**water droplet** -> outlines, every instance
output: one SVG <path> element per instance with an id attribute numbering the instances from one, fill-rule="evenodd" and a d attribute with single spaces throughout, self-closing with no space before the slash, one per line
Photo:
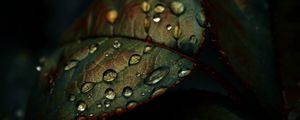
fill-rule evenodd
<path id="1" fill-rule="evenodd" d="M 105 90 L 105 97 L 108 99 L 113 100 L 115 98 L 116 94 L 113 89 L 109 88 Z"/>
<path id="2" fill-rule="evenodd" d="M 97 104 L 97 108 L 101 108 L 102 106 L 101 102 L 100 104 Z"/>
<path id="3" fill-rule="evenodd" d="M 89 53 L 92 54 L 97 50 L 97 46 L 99 45 L 95 44 L 91 44 L 89 47 Z"/>
<path id="4" fill-rule="evenodd" d="M 141 73 L 136 73 L 136 76 L 139 77 L 141 76 Z"/>
<path id="5" fill-rule="evenodd" d="M 143 52 L 145 53 L 149 53 L 152 49 L 153 48 L 149 45 L 146 45 Z"/>
<path id="6" fill-rule="evenodd" d="M 77 110 L 81 112 L 85 111 L 87 107 L 86 103 L 83 101 L 78 101 L 77 104 Z"/>
<path id="7" fill-rule="evenodd" d="M 178 76 L 180 77 L 184 77 L 190 74 L 191 72 L 191 70 L 180 70 Z"/>
<path id="8" fill-rule="evenodd" d="M 141 6 L 143 11 L 145 12 L 149 12 L 150 8 L 150 4 L 146 1 L 145 0 L 142 4 L 142 6 Z"/>
<path id="9" fill-rule="evenodd" d="M 106 57 L 110 56 L 108 55 L 110 54 L 105 54 Z"/>
<path id="10" fill-rule="evenodd" d="M 84 83 L 81 87 L 81 92 L 83 93 L 87 93 L 91 90 L 93 89 L 94 85 L 94 83 L 88 82 Z"/>
<path id="11" fill-rule="evenodd" d="M 117 108 L 115 111 L 115 113 L 118 115 L 122 115 L 120 114 L 124 113 L 124 110 L 121 108 Z"/>
<path id="12" fill-rule="evenodd" d="M 120 42 L 116 40 L 115 42 L 114 40 L 113 47 L 117 49 L 118 48 L 120 48 L 121 44 Z"/>
<path id="13" fill-rule="evenodd" d="M 161 18 L 159 16 L 155 16 L 154 18 L 153 16 L 153 21 L 156 23 L 160 22 Z"/>
<path id="14" fill-rule="evenodd" d="M 123 90 L 123 96 L 128 97 L 130 97 L 133 93 L 133 91 L 131 87 L 125 87 Z"/>
<path id="15" fill-rule="evenodd" d="M 72 102 L 76 100 L 76 96 L 73 94 L 72 93 L 69 97 L 69 101 L 70 101 Z"/>
<path id="16" fill-rule="evenodd" d="M 106 108 L 110 107 L 110 105 L 111 101 L 107 99 L 105 100 L 104 101 L 104 105 Z"/>
<path id="17" fill-rule="evenodd" d="M 134 65 L 140 62 L 141 58 L 141 56 L 137 54 L 135 54 L 131 56 L 129 60 L 129 65 Z"/>
<path id="18" fill-rule="evenodd" d="M 173 32 L 173 36 L 177 39 L 179 38 L 181 34 L 181 30 L 179 26 L 177 24 L 174 28 Z"/>
<path id="19" fill-rule="evenodd" d="M 115 21 L 118 15 L 118 13 L 115 9 L 111 9 L 113 10 L 108 11 L 106 15 L 106 20 L 111 24 L 113 24 Z"/>
<path id="20" fill-rule="evenodd" d="M 114 81 L 117 77 L 117 72 L 115 70 L 109 69 L 107 70 L 103 73 L 103 80 L 107 82 L 109 82 Z"/>
<path id="21" fill-rule="evenodd" d="M 156 69 L 149 75 L 151 76 L 148 76 L 145 80 L 145 84 L 152 85 L 153 85 L 159 82 L 167 76 L 169 72 L 169 67 L 160 67 Z"/>
<path id="22" fill-rule="evenodd" d="M 183 13 L 184 9 L 184 7 L 183 3 L 182 3 L 178 1 L 175 1 L 171 3 L 171 9 L 174 14 L 179 15 L 182 13 Z"/>
<path id="23" fill-rule="evenodd" d="M 140 94 L 143 96 L 145 96 L 145 93 L 143 92 Z"/>
<path id="24" fill-rule="evenodd" d="M 67 71 L 75 67 L 78 63 L 79 62 L 75 60 L 71 60 L 73 61 L 68 62 L 66 66 L 64 68 L 65 71 Z"/>
<path id="25" fill-rule="evenodd" d="M 197 13 L 195 17 L 196 17 L 196 20 L 199 25 L 203 27 L 206 26 L 204 24 L 205 18 L 203 14 L 199 12 L 200 13 Z"/>
<path id="26" fill-rule="evenodd" d="M 89 119 L 85 116 L 81 115 L 79 116 L 78 116 L 74 119 L 77 120 L 85 120 Z"/>
<path id="27" fill-rule="evenodd" d="M 21 118 L 24 117 L 24 110 L 20 108 L 15 111 L 15 115 L 17 118 Z"/>
<path id="28" fill-rule="evenodd" d="M 132 101 L 128 103 L 126 107 L 128 110 L 132 110 L 133 109 L 137 106 L 137 102 L 133 101 Z"/>
<path id="29" fill-rule="evenodd" d="M 167 88 L 160 88 L 156 90 L 152 93 L 151 97 L 153 98 L 161 95 L 166 92 Z"/>
<path id="30" fill-rule="evenodd" d="M 39 73 L 42 69 L 42 67 L 40 66 L 36 66 L 36 69 Z"/>
<path id="31" fill-rule="evenodd" d="M 197 40 L 196 36 L 195 35 L 191 35 L 189 39 L 190 44 L 191 43 L 196 44 Z"/>
<path id="32" fill-rule="evenodd" d="M 88 115 L 91 117 L 93 117 L 95 115 L 91 113 L 91 114 Z"/>
<path id="33" fill-rule="evenodd" d="M 172 28 L 172 25 L 168 24 L 166 27 L 169 32 Z"/>
<path id="34" fill-rule="evenodd" d="M 156 7 L 154 9 L 155 12 L 159 14 L 164 12 L 165 8 L 163 5 L 160 4 L 156 5 Z"/>

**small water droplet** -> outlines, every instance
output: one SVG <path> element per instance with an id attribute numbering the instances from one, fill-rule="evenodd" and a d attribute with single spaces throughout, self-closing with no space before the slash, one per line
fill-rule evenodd
<path id="1" fill-rule="evenodd" d="M 70 101 L 72 102 L 76 100 L 76 96 L 73 94 L 72 93 L 69 97 L 69 101 Z"/>
<path id="2" fill-rule="evenodd" d="M 124 112 L 125 111 L 121 108 L 117 108 L 115 111 L 116 114 L 119 115 L 123 114 Z"/>
<path id="3" fill-rule="evenodd" d="M 81 92 L 83 93 L 87 93 L 91 90 L 93 89 L 94 85 L 94 83 L 88 82 L 84 83 L 81 87 Z"/>
<path id="4" fill-rule="evenodd" d="M 118 12 L 114 9 L 110 10 L 109 10 L 106 15 L 106 19 L 110 24 L 114 24 L 115 21 L 118 16 Z"/>
<path id="5" fill-rule="evenodd" d="M 160 4 L 156 5 L 156 7 L 154 9 L 155 12 L 159 14 L 164 12 L 165 8 L 163 5 Z"/>
<path id="6" fill-rule="evenodd" d="M 81 112 L 85 111 L 87 107 L 86 103 L 83 101 L 78 101 L 77 104 L 77 110 Z"/>
<path id="7" fill-rule="evenodd" d="M 156 90 L 152 93 L 151 97 L 153 98 L 161 95 L 166 92 L 167 88 L 160 88 Z"/>
<path id="8" fill-rule="evenodd" d="M 166 27 L 169 32 L 172 28 L 172 25 L 168 24 Z"/>
<path id="9" fill-rule="evenodd" d="M 158 16 L 154 16 L 156 17 L 153 17 L 153 21 L 156 23 L 160 22 L 161 20 L 162 19 Z"/>
<path id="10" fill-rule="evenodd" d="M 106 108 L 110 107 L 110 105 L 111 101 L 107 99 L 105 100 L 104 101 L 104 105 Z"/>
<path id="11" fill-rule="evenodd" d="M 110 56 L 108 55 L 110 54 L 105 54 L 106 57 Z"/>
<path id="12" fill-rule="evenodd" d="M 118 48 L 120 48 L 121 44 L 120 42 L 116 40 L 116 41 L 113 42 L 113 47 L 117 49 Z"/>
<path id="13" fill-rule="evenodd" d="M 85 120 L 89 119 L 85 116 L 81 115 L 79 116 L 78 116 L 74 119 L 77 120 Z"/>
<path id="14" fill-rule="evenodd" d="M 184 7 L 183 3 L 182 3 L 178 1 L 173 1 L 171 4 L 171 9 L 174 14 L 179 15 L 182 13 L 183 13 L 184 9 Z"/>
<path id="15" fill-rule="evenodd" d="M 145 96 L 145 93 L 143 92 L 140 94 L 143 96 Z"/>
<path id="16" fill-rule="evenodd" d="M 75 67 L 78 63 L 79 62 L 75 60 L 71 60 L 73 61 L 68 62 L 66 66 L 64 68 L 65 71 L 67 71 Z"/>
<path id="17" fill-rule="evenodd" d="M 108 99 L 113 100 L 115 98 L 116 94 L 113 89 L 109 88 L 105 90 L 105 97 Z"/>
<path id="18" fill-rule="evenodd" d="M 191 35 L 189 39 L 189 42 L 195 44 L 197 43 L 197 39 L 195 35 Z"/>
<path id="19" fill-rule="evenodd" d="M 132 88 L 130 87 L 125 87 L 123 90 L 123 96 L 128 97 L 132 96 L 133 92 Z"/>
<path id="20" fill-rule="evenodd" d="M 93 117 L 95 115 L 91 113 L 91 114 L 88 115 L 91 117 Z"/>
<path id="21" fill-rule="evenodd" d="M 102 106 L 101 102 L 100 104 L 97 104 L 97 108 L 101 108 Z"/>
<path id="22" fill-rule="evenodd" d="M 152 49 L 153 48 L 149 45 L 146 45 L 144 49 L 143 53 L 145 53 L 145 54 L 150 52 Z"/>
<path id="23" fill-rule="evenodd" d="M 145 80 L 145 84 L 152 85 L 153 85 L 159 82 L 167 76 L 170 70 L 169 71 L 169 67 L 160 67 L 156 69 L 149 75 L 151 76 L 148 76 Z"/>
<path id="24" fill-rule="evenodd" d="M 142 6 L 141 6 L 143 11 L 145 12 L 149 12 L 150 8 L 150 4 L 146 1 L 145 0 L 142 4 Z"/>
<path id="25" fill-rule="evenodd" d="M 97 48 L 98 44 L 91 44 L 89 47 L 89 53 L 92 54 L 97 50 Z"/>
<path id="26" fill-rule="evenodd" d="M 24 116 L 24 110 L 20 108 L 15 111 L 15 116 L 18 118 L 23 118 Z"/>
<path id="27" fill-rule="evenodd" d="M 107 82 L 109 82 L 114 81 L 117 77 L 117 72 L 115 70 L 109 69 L 107 70 L 103 73 L 103 80 Z"/>
<path id="28" fill-rule="evenodd" d="M 203 14 L 199 12 L 200 13 L 197 13 L 195 17 L 196 17 L 196 20 L 198 24 L 202 27 L 206 26 L 204 24 L 205 18 Z"/>
<path id="29" fill-rule="evenodd" d="M 39 73 L 42 69 L 42 67 L 40 66 L 36 66 L 36 69 Z"/>
<path id="30" fill-rule="evenodd" d="M 129 110 L 130 110 L 134 109 L 137 105 L 137 102 L 133 101 L 132 101 L 128 103 L 127 104 L 126 108 Z"/>
<path id="31" fill-rule="evenodd" d="M 131 56 L 129 60 L 129 65 L 134 65 L 140 62 L 141 58 L 141 56 L 137 54 L 135 54 Z"/>
<path id="32" fill-rule="evenodd" d="M 191 70 L 180 70 L 178 76 L 180 77 L 184 77 L 190 74 L 191 72 Z"/>
<path id="33" fill-rule="evenodd" d="M 141 73 L 136 73 L 136 76 L 139 77 L 141 76 Z"/>
<path id="34" fill-rule="evenodd" d="M 173 36 L 177 39 L 179 38 L 181 34 L 181 30 L 179 26 L 177 24 L 174 28 L 173 32 Z"/>

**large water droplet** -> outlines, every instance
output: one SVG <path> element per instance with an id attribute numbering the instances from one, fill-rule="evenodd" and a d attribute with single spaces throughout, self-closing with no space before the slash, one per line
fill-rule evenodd
<path id="1" fill-rule="evenodd" d="M 97 48 L 98 44 L 91 44 L 89 47 L 89 53 L 92 54 L 97 50 Z"/>
<path id="2" fill-rule="evenodd" d="M 109 88 L 105 90 L 105 97 L 108 99 L 113 100 L 115 98 L 116 94 L 113 89 Z"/>
<path id="3" fill-rule="evenodd" d="M 167 88 L 160 88 L 156 90 L 152 93 L 151 97 L 153 98 L 161 95 L 166 92 Z"/>
<path id="4" fill-rule="evenodd" d="M 79 61 L 73 60 L 69 62 L 68 62 L 66 66 L 64 68 L 65 71 L 69 70 L 73 68 L 77 65 Z"/>
<path id="5" fill-rule="evenodd" d="M 152 50 L 152 47 L 150 45 L 146 45 L 144 49 L 143 53 L 147 54 L 148 53 Z"/>
<path id="6" fill-rule="evenodd" d="M 180 70 L 178 74 L 179 77 L 184 77 L 190 74 L 191 72 L 191 70 Z"/>
<path id="7" fill-rule="evenodd" d="M 156 23 L 160 22 L 161 20 L 162 19 L 158 16 L 154 16 L 152 20 Z"/>
<path id="8" fill-rule="evenodd" d="M 137 54 L 135 54 L 131 56 L 129 60 L 129 65 L 133 65 L 139 63 L 141 59 L 141 56 Z"/>
<path id="9" fill-rule="evenodd" d="M 146 1 L 145 0 L 142 4 L 142 6 L 141 6 L 143 11 L 145 12 L 149 12 L 150 8 L 150 4 Z"/>
<path id="10" fill-rule="evenodd" d="M 106 15 L 106 19 L 110 24 L 114 24 L 115 21 L 118 15 L 118 13 L 115 9 L 111 9 L 113 10 L 108 11 Z"/>
<path id="11" fill-rule="evenodd" d="M 118 48 L 120 48 L 121 44 L 120 42 L 116 40 L 116 41 L 113 42 L 113 47 L 117 49 Z"/>
<path id="12" fill-rule="evenodd" d="M 178 1 L 175 1 L 171 3 L 171 9 L 174 14 L 179 15 L 182 13 L 183 13 L 184 9 L 184 7 L 183 3 L 182 3 Z"/>
<path id="13" fill-rule="evenodd" d="M 129 110 L 130 110 L 134 109 L 137 105 L 137 102 L 133 101 L 132 101 L 128 103 L 127 104 L 126 108 Z"/>
<path id="14" fill-rule="evenodd" d="M 145 80 L 145 84 L 152 85 L 153 85 L 159 82 L 167 76 L 169 72 L 169 67 L 160 67 L 156 69 L 149 75 L 151 76 L 148 76 Z"/>
<path id="15" fill-rule="evenodd" d="M 123 90 L 123 96 L 128 97 L 130 97 L 133 93 L 133 91 L 131 87 L 125 87 Z"/>
<path id="16" fill-rule="evenodd" d="M 163 5 L 160 4 L 156 5 L 156 7 L 154 9 L 155 12 L 159 14 L 164 12 L 165 8 Z"/>
<path id="17" fill-rule="evenodd" d="M 77 104 L 77 110 L 81 112 L 85 111 L 87 107 L 86 103 L 83 101 L 78 101 Z"/>
<path id="18" fill-rule="evenodd" d="M 91 90 L 93 89 L 94 85 L 94 83 L 88 82 L 84 83 L 81 87 L 81 92 L 83 93 L 87 93 Z"/>
<path id="19" fill-rule="evenodd" d="M 117 72 L 115 70 L 109 69 L 107 70 L 103 73 L 103 80 L 107 82 L 109 82 L 114 81 L 117 77 Z"/>

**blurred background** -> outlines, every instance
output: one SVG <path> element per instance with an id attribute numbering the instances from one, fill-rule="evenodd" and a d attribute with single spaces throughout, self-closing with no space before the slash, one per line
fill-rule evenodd
<path id="1" fill-rule="evenodd" d="M 37 68 L 39 65 L 39 59 L 49 54 L 55 49 L 62 34 L 71 24 L 89 5 L 94 0 L 33 0 L 29 1 L 15 0 L 2 0 L 0 3 L 0 38 L 1 42 L 0 53 L 0 72 L 0 120 L 23 120 L 25 113 L 27 100 L 34 80 L 35 80 L 38 73 Z M 300 42 L 298 32 L 300 32 L 300 14 L 297 12 L 300 7 L 300 1 L 294 0 L 287 0 L 283 1 L 277 0 L 269 0 L 272 24 L 272 32 L 274 39 L 274 48 L 276 52 L 276 66 L 279 76 L 278 80 L 281 80 L 286 110 L 293 111 L 289 113 L 291 120 L 299 120 L 300 116 L 299 104 L 300 100 L 300 69 L 299 71 L 300 63 Z M 213 83 L 208 82 L 210 78 L 206 77 L 206 83 L 202 87 L 208 91 L 213 91 L 223 93 L 223 90 Z M 197 88 L 195 81 L 190 81 L 192 82 L 184 83 L 186 88 L 191 86 Z"/>

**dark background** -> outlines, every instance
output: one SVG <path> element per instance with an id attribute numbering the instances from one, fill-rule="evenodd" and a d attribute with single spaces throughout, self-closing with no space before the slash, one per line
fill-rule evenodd
<path id="1" fill-rule="evenodd" d="M 19 0 L 2 0 L 0 3 L 0 38 L 1 42 L 0 53 L 0 79 L 0 119 L 21 119 L 24 117 L 27 100 L 32 84 L 38 73 L 35 68 L 39 63 L 39 58 L 49 54 L 54 50 L 62 33 L 83 10 L 87 7 L 92 0 L 33 0 L 29 1 Z M 299 68 L 300 66 L 300 44 L 298 32 L 300 32 L 300 21 L 299 17 L 300 1 L 296 0 L 275 0 L 270 2 L 270 10 L 272 18 L 272 31 L 274 39 L 274 48 L 276 51 L 276 58 L 280 79 L 283 83 L 282 86 L 286 93 L 286 102 L 291 103 L 295 103 L 300 101 L 300 72 Z M 219 87 L 213 88 L 205 88 L 218 91 Z"/>

